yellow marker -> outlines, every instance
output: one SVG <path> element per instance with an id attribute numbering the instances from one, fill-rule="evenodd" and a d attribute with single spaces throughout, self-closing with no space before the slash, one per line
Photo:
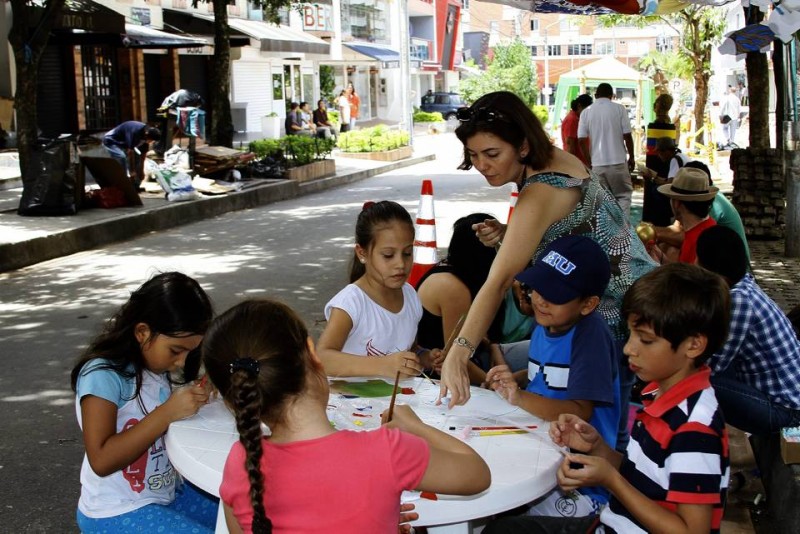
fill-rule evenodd
<path id="1" fill-rule="evenodd" d="M 359 420 L 355 420 L 354 423 L 355 425 L 359 426 L 363 426 L 364 423 L 363 422 Z"/>
<path id="2" fill-rule="evenodd" d="M 486 430 L 477 432 L 478 436 L 496 436 L 501 435 L 520 434 L 524 434 L 529 433 L 525 430 L 519 429 L 507 429 L 505 430 Z"/>

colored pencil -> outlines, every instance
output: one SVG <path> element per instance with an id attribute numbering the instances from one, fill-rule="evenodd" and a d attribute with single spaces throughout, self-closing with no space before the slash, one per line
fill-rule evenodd
<path id="1" fill-rule="evenodd" d="M 521 432 L 528 432 L 521 427 L 515 426 L 473 426 L 471 430 L 518 430 Z M 524 428 L 539 428 L 538 426 L 534 425 L 529 425 Z"/>
<path id="2" fill-rule="evenodd" d="M 529 433 L 525 430 L 519 429 L 508 429 L 504 430 L 490 430 L 478 431 L 477 434 L 479 436 L 494 436 L 505 435 L 520 434 L 524 434 Z"/>
<path id="3" fill-rule="evenodd" d="M 391 422 L 397 394 L 397 390 L 399 383 L 400 375 L 400 371 L 398 371 L 395 379 L 393 393 L 391 397 L 390 403 L 387 416 L 387 422 Z"/>

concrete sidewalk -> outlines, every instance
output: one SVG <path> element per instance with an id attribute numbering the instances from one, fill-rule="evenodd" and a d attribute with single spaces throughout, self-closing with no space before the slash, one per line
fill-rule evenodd
<path id="1" fill-rule="evenodd" d="M 10 164 L 0 167 L 0 272 L 6 272 L 51 259 L 64 256 L 113 242 L 129 239 L 139 235 L 217 216 L 232 211 L 245 209 L 316 192 L 429 160 L 435 159 L 435 155 L 418 147 L 411 158 L 391 163 L 362 160 L 333 156 L 336 163 L 336 175 L 304 183 L 278 179 L 256 179 L 240 183 L 241 189 L 224 195 L 208 196 L 198 200 L 183 202 L 168 202 L 162 195 L 142 194 L 143 206 L 108 209 L 94 209 L 82 210 L 75 216 L 25 217 L 16 214 L 22 190 L 17 168 Z M 7 152 L 0 162 L 7 162 L 9 157 Z"/>

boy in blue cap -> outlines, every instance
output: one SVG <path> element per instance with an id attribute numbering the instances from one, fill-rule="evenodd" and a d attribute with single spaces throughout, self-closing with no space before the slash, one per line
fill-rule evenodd
<path id="1" fill-rule="evenodd" d="M 543 252 L 532 266 L 515 277 L 522 285 L 523 296 L 532 306 L 537 323 L 531 337 L 527 369 L 513 374 L 506 365 L 495 366 L 487 374 L 486 383 L 512 404 L 548 421 L 557 420 L 561 413 L 580 413 L 582 419 L 590 422 L 613 448 L 616 441 L 620 414 L 619 384 L 616 353 L 613 335 L 597 309 L 610 277 L 609 259 L 600 246 L 588 237 L 573 235 L 556 239 Z M 596 515 L 609 498 L 603 489 L 582 487 L 580 495 L 574 492 L 568 494 L 556 489 L 531 507 L 529 514 L 572 517 Z"/>

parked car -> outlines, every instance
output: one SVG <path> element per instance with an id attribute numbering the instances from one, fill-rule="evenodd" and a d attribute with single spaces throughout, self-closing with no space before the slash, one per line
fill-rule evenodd
<path id="1" fill-rule="evenodd" d="M 422 98 L 420 110 L 427 112 L 439 112 L 448 121 L 455 121 L 456 117 L 456 111 L 460 108 L 467 106 L 458 93 L 446 92 L 434 92 L 426 94 Z"/>

